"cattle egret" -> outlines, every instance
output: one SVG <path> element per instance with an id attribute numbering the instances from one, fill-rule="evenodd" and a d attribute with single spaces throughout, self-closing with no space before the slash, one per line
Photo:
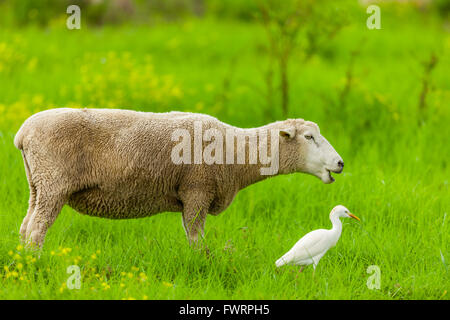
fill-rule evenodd
<path id="1" fill-rule="evenodd" d="M 303 237 L 284 255 L 276 261 L 276 266 L 279 267 L 287 264 L 294 265 L 301 265 L 300 273 L 304 267 L 313 263 L 314 271 L 320 260 L 329 249 L 335 246 L 340 237 L 342 229 L 342 224 L 340 220 L 341 217 L 349 218 L 353 218 L 359 221 L 361 219 L 350 213 L 348 209 L 341 205 L 338 206 L 334 207 L 330 213 L 330 219 L 332 223 L 332 229 L 328 230 L 324 229 L 315 230 L 307 234 Z"/>

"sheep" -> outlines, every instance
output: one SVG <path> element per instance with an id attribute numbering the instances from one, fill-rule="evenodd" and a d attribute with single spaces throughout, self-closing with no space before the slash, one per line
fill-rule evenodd
<path id="1" fill-rule="evenodd" d="M 182 212 L 182 224 L 190 244 L 199 244 L 199 233 L 203 239 L 206 214 L 218 215 L 230 205 L 238 191 L 252 184 L 272 176 L 297 172 L 314 175 L 327 184 L 335 181 L 330 172 L 341 173 L 344 164 L 341 157 L 321 134 L 316 124 L 302 119 L 292 119 L 274 122 L 258 128 L 238 128 L 222 122 L 210 115 L 182 112 L 154 113 L 115 109 L 81 109 L 59 108 L 44 111 L 34 114 L 23 123 L 14 140 L 15 146 L 21 151 L 30 191 L 29 208 L 20 228 L 22 241 L 31 246 L 41 248 L 48 228 L 52 225 L 65 203 L 81 214 L 114 219 L 139 218 L 163 212 Z M 259 149 L 259 161 L 257 150 L 250 148 L 256 144 Z M 219 155 L 221 151 L 226 154 L 226 158 Z M 231 135 L 233 139 L 222 139 Z M 197 155 L 204 152 L 203 157 Z"/>

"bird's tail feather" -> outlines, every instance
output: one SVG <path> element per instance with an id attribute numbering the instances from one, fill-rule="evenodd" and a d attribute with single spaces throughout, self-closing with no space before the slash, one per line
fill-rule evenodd
<path id="1" fill-rule="evenodd" d="M 282 257 L 275 262 L 276 266 L 276 267 L 280 267 L 286 264 L 285 260 L 284 259 L 283 260 L 284 256 Z"/>

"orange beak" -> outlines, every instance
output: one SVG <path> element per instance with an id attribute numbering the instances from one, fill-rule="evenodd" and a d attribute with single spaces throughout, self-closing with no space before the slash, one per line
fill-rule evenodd
<path id="1" fill-rule="evenodd" d="M 350 213 L 349 214 L 350 217 L 355 219 L 359 221 L 361 220 L 356 216 Z"/>

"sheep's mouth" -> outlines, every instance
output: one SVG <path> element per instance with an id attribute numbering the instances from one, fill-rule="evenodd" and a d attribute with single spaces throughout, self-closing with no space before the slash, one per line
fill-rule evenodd
<path id="1" fill-rule="evenodd" d="M 333 176 L 331 174 L 332 171 L 331 171 L 327 169 L 329 181 L 331 181 L 328 183 L 333 183 L 335 180 Z"/>
<path id="2" fill-rule="evenodd" d="M 332 177 L 332 173 L 340 174 L 343 171 L 341 170 L 334 170 L 326 169 L 325 167 L 325 171 L 322 177 L 323 182 L 329 184 L 334 182 L 335 180 L 333 176 Z"/>

